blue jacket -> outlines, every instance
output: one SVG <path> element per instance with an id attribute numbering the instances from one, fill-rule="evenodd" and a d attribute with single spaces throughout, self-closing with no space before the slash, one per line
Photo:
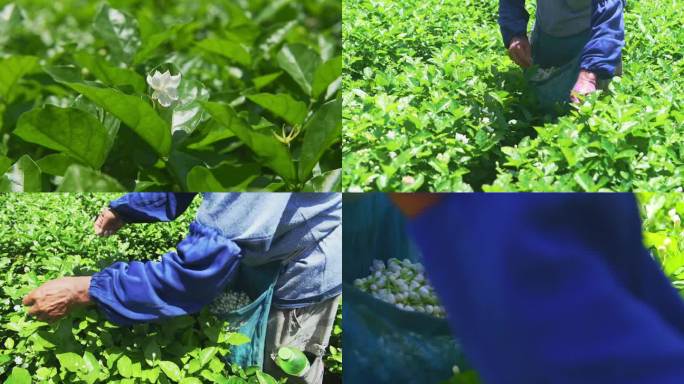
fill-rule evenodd
<path id="1" fill-rule="evenodd" d="M 623 0 L 586 0 L 587 3 L 591 2 L 591 14 L 590 19 L 591 37 L 581 53 L 581 68 L 597 73 L 601 77 L 612 77 L 621 59 L 621 52 L 624 45 L 624 25 L 623 12 L 625 4 Z M 512 38 L 520 36 L 527 36 L 527 26 L 529 19 L 529 14 L 525 8 L 525 0 L 499 0 L 499 23 L 504 45 L 508 47 Z M 551 3 L 566 0 L 538 0 L 538 2 L 549 2 L 544 9 L 552 9 L 559 6 Z M 541 19 L 545 16 L 537 14 L 537 18 Z M 538 13 L 541 8 L 537 7 Z"/>
<path id="2" fill-rule="evenodd" d="M 325 300 L 341 293 L 341 194 L 273 193 L 206 193 L 187 237 L 178 244 L 177 251 L 163 255 L 160 262 L 146 261 L 118 262 L 93 276 L 89 292 L 111 321 L 120 324 L 129 324 L 197 312 L 219 294 L 234 276 L 239 263 L 256 266 L 278 261 L 283 264 L 274 295 L 274 306 L 281 308 L 298 308 Z M 190 193 L 132 193 L 110 203 L 110 207 L 128 223 L 170 221 L 182 214 L 190 204 L 195 195 Z"/>
<path id="3" fill-rule="evenodd" d="M 407 226 L 423 254 L 427 273 L 448 313 L 448 319 L 473 366 L 479 370 L 484 382 L 491 384 L 529 384 L 533 383 L 576 384 L 675 384 L 684 382 L 684 302 L 643 245 L 639 214 L 634 196 L 627 194 L 452 194 L 411 221 Z"/>

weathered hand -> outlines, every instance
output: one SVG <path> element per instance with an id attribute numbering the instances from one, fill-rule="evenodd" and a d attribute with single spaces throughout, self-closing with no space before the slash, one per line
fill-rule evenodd
<path id="1" fill-rule="evenodd" d="M 596 91 L 598 88 L 597 84 L 598 84 L 597 76 L 592 72 L 584 70 L 581 70 L 577 80 L 572 90 L 571 95 L 571 103 L 579 103 L 580 101 L 579 97 L 583 96 Z"/>
<path id="2" fill-rule="evenodd" d="M 90 297 L 88 293 L 91 277 L 89 276 L 81 276 L 79 277 L 66 277 L 46 282 L 28 294 L 23 300 L 23 304 L 30 307 L 27 313 L 44 321 L 54 321 L 68 314 L 74 307 L 91 303 Z"/>
<path id="3" fill-rule="evenodd" d="M 511 41 L 508 48 L 508 52 L 511 59 L 518 65 L 523 68 L 527 68 L 532 66 L 532 62 L 531 47 L 529 41 L 526 37 L 514 37 Z"/>
<path id="4" fill-rule="evenodd" d="M 440 194 L 422 193 L 390 193 L 390 198 L 403 214 L 409 218 L 412 218 L 418 215 L 426 209 L 440 201 L 442 197 Z"/>
<path id="5" fill-rule="evenodd" d="M 93 224 L 96 235 L 101 236 L 109 236 L 115 233 L 122 227 L 126 224 L 115 212 L 108 208 L 103 209 L 98 217 Z"/>

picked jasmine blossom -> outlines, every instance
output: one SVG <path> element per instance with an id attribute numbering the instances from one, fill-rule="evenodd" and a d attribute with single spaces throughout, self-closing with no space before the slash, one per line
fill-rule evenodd
<path id="1" fill-rule="evenodd" d="M 147 82 L 154 91 L 151 99 L 158 101 L 160 105 L 166 108 L 171 106 L 174 102 L 179 100 L 178 90 L 181 80 L 181 73 L 173 77 L 168 70 L 166 72 L 162 73 L 156 70 L 152 76 L 148 75 L 147 78 Z"/>
<path id="2" fill-rule="evenodd" d="M 367 277 L 355 279 L 354 285 L 359 289 L 370 294 L 378 299 L 394 305 L 398 308 L 407 311 L 421 312 L 435 317 L 442 318 L 446 316 L 445 310 L 441 305 L 432 287 L 424 275 L 424 267 L 421 263 L 391 258 L 385 263 L 381 260 L 373 260 Z"/>
<path id="3" fill-rule="evenodd" d="M 219 295 L 210 305 L 208 310 L 215 315 L 220 315 L 228 313 L 248 305 L 252 302 L 247 294 L 243 292 L 238 292 L 229 290 Z"/>

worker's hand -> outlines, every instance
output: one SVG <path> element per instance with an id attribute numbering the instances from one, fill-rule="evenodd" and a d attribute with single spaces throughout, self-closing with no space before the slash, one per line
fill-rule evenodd
<path id="1" fill-rule="evenodd" d="M 49 281 L 45 283 L 28 294 L 23 300 L 23 304 L 30 307 L 28 313 L 43 321 L 54 321 L 66 315 L 77 306 L 86 305 L 91 302 L 90 297 L 88 292 L 91 278 L 90 276 L 82 276 L 80 277 L 67 277 Z"/>
<path id="2" fill-rule="evenodd" d="M 403 214 L 409 218 L 412 218 L 418 215 L 425 210 L 437 203 L 442 199 L 442 195 L 431 193 L 390 193 L 390 198 Z"/>
<path id="3" fill-rule="evenodd" d="M 108 208 L 104 208 L 93 224 L 96 235 L 101 236 L 109 236 L 115 233 L 122 227 L 125 225 L 125 222 L 112 210 Z"/>
<path id="4" fill-rule="evenodd" d="M 508 48 L 508 53 L 511 59 L 518 65 L 523 68 L 527 68 L 532 66 L 532 60 L 531 47 L 529 41 L 526 37 L 519 37 L 521 36 L 512 38 Z"/>
<path id="5" fill-rule="evenodd" d="M 596 74 L 592 72 L 584 70 L 581 70 L 579 74 L 578 78 L 572 90 L 571 95 L 571 103 L 580 103 L 580 97 L 596 91 L 598 88 L 598 80 Z"/>

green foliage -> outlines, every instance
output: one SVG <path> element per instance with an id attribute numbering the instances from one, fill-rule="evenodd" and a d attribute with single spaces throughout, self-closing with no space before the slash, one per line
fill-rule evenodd
<path id="1" fill-rule="evenodd" d="M 669 1 L 629 2 L 625 13 L 626 45 L 624 52 L 624 78 L 614 78 L 608 94 L 592 95 L 566 115 L 556 118 L 539 111 L 522 72 L 505 54 L 497 22 L 497 1 L 386 1 L 350 0 L 344 2 L 344 116 L 343 153 L 345 173 L 343 183 L 345 190 L 444 191 L 604 191 L 663 191 L 680 190 L 683 181 L 682 138 L 681 126 L 684 122 L 684 81 L 681 76 L 684 66 L 680 47 L 684 32 L 679 26 L 684 10 Z M 526 2 L 532 15 L 535 2 Z"/>
<path id="2" fill-rule="evenodd" d="M 222 191 L 266 190 L 271 191 L 312 190 L 329 187 L 340 189 L 341 149 L 341 108 L 331 106 L 341 105 L 341 5 L 338 0 L 248 1 L 168 1 L 138 0 L 89 2 L 80 0 L 52 1 L 5 0 L 0 2 L 0 191 L 203 191 L 204 187 Z M 155 100 L 145 78 L 158 70 L 182 75 L 177 101 L 165 109 Z M 228 121 L 214 116 L 216 108 L 235 117 Z M 238 168 L 242 177 L 226 177 L 226 169 Z M 81 181 L 73 177 L 74 173 L 88 175 Z"/>
<path id="3" fill-rule="evenodd" d="M 342 300 L 341 298 L 333 329 L 330 340 L 329 351 L 325 358 L 326 369 L 329 373 L 341 375 L 343 370 L 342 339 Z"/>
<path id="4" fill-rule="evenodd" d="M 93 219 L 107 203 L 119 195 L 111 194 L 49 193 L 37 195 L 15 194 L 0 194 L 0 346 L 0 378 L 6 384 L 45 383 L 259 383 L 269 376 L 255 370 L 246 371 L 226 364 L 220 357 L 229 353 L 227 348 L 244 342 L 244 337 L 227 331 L 225 322 L 218 320 L 205 311 L 197 315 L 180 317 L 159 323 L 142 324 L 131 327 L 118 327 L 106 321 L 104 315 L 94 308 L 83 308 L 52 324 L 37 321 L 27 316 L 21 304 L 22 297 L 45 281 L 62 276 L 91 274 L 116 261 L 137 260 L 153 260 L 170 250 L 183 238 L 200 202 L 199 196 L 183 216 L 171 223 L 140 224 L 124 226 L 116 236 L 100 238 L 93 234 Z"/>
<path id="5" fill-rule="evenodd" d="M 656 259 L 661 262 L 665 273 L 684 297 L 684 243 L 681 239 L 684 235 L 684 229 L 681 224 L 681 219 L 684 215 L 684 203 L 681 199 L 681 193 L 641 193 L 637 195 L 640 202 L 643 224 L 644 242 Z"/>

